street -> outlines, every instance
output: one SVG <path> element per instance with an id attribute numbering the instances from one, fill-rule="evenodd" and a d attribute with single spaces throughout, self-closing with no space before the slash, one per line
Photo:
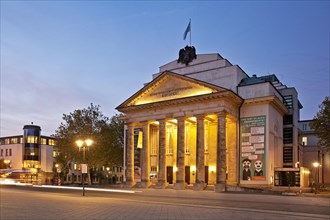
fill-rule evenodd
<path id="1" fill-rule="evenodd" d="M 82 190 L 25 186 L 1 186 L 0 190 L 1 212 L 0 219 L 71 219 L 298 219 L 329 219 L 330 215 L 330 197 L 324 197 L 287 196 L 258 194 L 236 193 L 216 193 L 212 191 L 194 191 L 190 190 L 178 191 L 170 189 L 159 190 L 155 189 L 137 189 L 119 192 L 113 191 L 91 191 L 86 187 L 86 196 L 82 196 Z"/>

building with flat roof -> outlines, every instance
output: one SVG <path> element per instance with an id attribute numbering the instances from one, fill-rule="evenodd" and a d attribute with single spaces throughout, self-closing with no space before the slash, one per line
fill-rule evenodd
<path id="1" fill-rule="evenodd" d="M 296 89 L 287 87 L 274 74 L 263 76 L 249 76 L 238 65 L 234 65 L 218 54 L 203 54 L 193 55 L 189 52 L 180 53 L 179 59 L 161 66 L 158 73 L 152 75 L 152 80 L 116 108 L 125 115 L 121 118 L 125 121 L 125 151 L 124 155 L 125 181 L 128 186 L 148 187 L 153 184 L 157 188 L 164 188 L 171 184 L 174 189 L 184 189 L 189 186 L 197 190 L 203 190 L 208 185 L 213 185 L 216 192 L 224 191 L 231 186 L 271 188 L 275 186 L 295 186 L 304 187 L 309 185 L 309 170 L 301 165 L 301 156 L 303 152 L 299 147 L 299 112 L 302 107 Z"/>
<path id="2" fill-rule="evenodd" d="M 20 179 L 21 181 L 33 183 L 50 183 L 53 177 L 54 159 L 57 153 L 54 147 L 55 143 L 55 138 L 41 135 L 41 130 L 40 126 L 32 125 L 25 125 L 23 128 L 23 135 L 10 136 L 6 137 L 0 137 L 0 159 L 4 160 L 7 165 L 7 169 L 1 169 L 1 176 L 7 177 L 9 176 L 16 179 Z"/>

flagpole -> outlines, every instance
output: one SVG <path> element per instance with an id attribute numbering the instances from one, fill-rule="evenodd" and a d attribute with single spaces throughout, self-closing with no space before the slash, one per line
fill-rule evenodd
<path id="1" fill-rule="evenodd" d="M 191 28 L 191 18 L 190 21 L 190 47 L 191 45 L 191 31 L 192 33 Z"/>

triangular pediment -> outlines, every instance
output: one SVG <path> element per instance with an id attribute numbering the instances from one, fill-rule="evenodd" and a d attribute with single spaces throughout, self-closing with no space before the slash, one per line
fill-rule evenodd
<path id="1" fill-rule="evenodd" d="M 226 89 L 210 84 L 201 81 L 185 76 L 167 71 L 163 73 L 149 83 L 139 91 L 132 96 L 119 106 L 116 108 L 123 108 L 127 107 L 160 102 L 176 99 L 191 97 L 209 94 L 219 92 L 227 90 Z"/>

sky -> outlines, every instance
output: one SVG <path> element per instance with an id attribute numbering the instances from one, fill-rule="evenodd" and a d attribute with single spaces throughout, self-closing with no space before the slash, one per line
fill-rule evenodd
<path id="1" fill-rule="evenodd" d="M 136 92 L 142 88 L 143 84 L 152 80 L 152 74 L 159 72 L 159 67 L 178 58 L 178 51 L 189 43 L 189 37 L 183 41 L 183 34 L 191 18 L 191 43 L 196 49 L 197 54 L 218 53 L 232 63 L 240 66 L 249 76 L 275 74 L 283 84 L 296 89 L 303 108 L 300 113 L 300 120 L 313 119 L 325 97 L 330 95 L 329 47 L 329 1 L 76 1 L 12 1 L 0 0 L 0 18 L 1 44 L 0 55 L 1 79 L 0 136 L 22 135 L 24 126 L 33 123 L 41 127 L 43 135 L 52 135 L 63 121 L 62 114 L 68 114 L 77 109 L 87 108 L 92 103 L 99 106 L 104 115 L 110 117 L 118 113 L 115 108 Z"/>

